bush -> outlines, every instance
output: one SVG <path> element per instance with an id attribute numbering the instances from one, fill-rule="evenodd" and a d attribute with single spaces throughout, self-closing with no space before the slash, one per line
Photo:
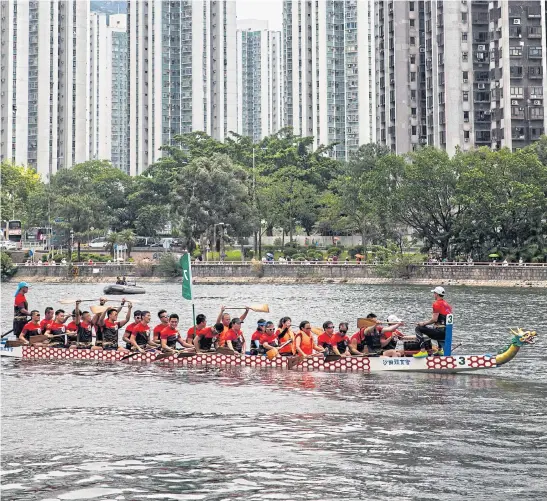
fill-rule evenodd
<path id="1" fill-rule="evenodd" d="M 249 248 L 244 248 L 244 257 L 247 258 L 253 258 L 255 257 L 255 253 L 253 249 Z"/>
<path id="2" fill-rule="evenodd" d="M 300 248 L 300 246 L 297 241 L 294 241 L 286 243 L 284 247 L 285 249 L 289 248 L 296 249 Z"/>
<path id="3" fill-rule="evenodd" d="M 341 255 L 343 251 L 343 247 L 331 247 L 327 249 L 327 255 L 330 256 L 335 256 L 333 255 L 339 256 Z"/>
<path id="4" fill-rule="evenodd" d="M 182 270 L 179 263 L 174 254 L 170 253 L 163 253 L 159 260 L 158 267 L 159 272 L 163 275 L 171 277 L 175 277 L 182 276 Z"/>
<path id="5" fill-rule="evenodd" d="M 278 237 L 279 238 L 274 239 L 274 242 L 273 247 L 277 247 L 278 248 L 282 246 L 282 239 Z"/>
<path id="6" fill-rule="evenodd" d="M 256 261 L 251 264 L 251 268 L 252 272 L 256 277 L 261 278 L 264 276 L 264 264 L 258 261 Z"/>
<path id="7" fill-rule="evenodd" d="M 348 256 L 349 254 L 350 258 L 355 259 L 355 255 L 358 254 L 363 254 L 364 252 L 364 247 L 361 245 L 357 245 L 359 246 L 355 246 L 348 249 Z"/>
<path id="8" fill-rule="evenodd" d="M 12 260 L 11 255 L 6 252 L 0 252 L 0 274 L 2 279 L 8 278 L 12 276 L 16 273 L 17 269 Z"/>
<path id="9" fill-rule="evenodd" d="M 283 251 L 285 257 L 291 257 L 291 258 L 295 255 L 300 253 L 300 250 L 292 247 L 285 247 L 285 248 Z"/>

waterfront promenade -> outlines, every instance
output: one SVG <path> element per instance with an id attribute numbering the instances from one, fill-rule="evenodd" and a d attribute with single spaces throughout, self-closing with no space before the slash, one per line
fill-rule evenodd
<path id="1" fill-rule="evenodd" d="M 393 268 L 374 265 L 316 263 L 312 264 L 261 263 L 239 262 L 213 262 L 200 263 L 192 267 L 195 283 L 321 283 L 436 283 L 458 285 L 483 285 L 547 287 L 547 263 L 521 265 L 493 266 L 487 263 L 463 264 L 416 264 Z M 18 265 L 16 274 L 11 280 L 22 280 L 54 282 L 87 282 L 91 281 L 110 282 L 117 276 L 131 276 L 140 281 L 177 281 L 178 277 L 166 275 L 158 264 L 125 264 L 121 265 L 98 263 L 92 265 L 84 264 L 72 266 L 35 266 Z"/>

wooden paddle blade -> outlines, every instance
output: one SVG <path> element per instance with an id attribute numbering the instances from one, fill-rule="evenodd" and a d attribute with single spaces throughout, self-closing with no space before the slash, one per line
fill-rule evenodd
<path id="1" fill-rule="evenodd" d="M 327 362 L 331 362 L 339 360 L 341 357 L 342 356 L 338 355 L 332 354 L 334 355 L 327 355 L 324 357 L 324 361 Z"/>
<path id="2" fill-rule="evenodd" d="M 311 328 L 311 329 L 313 333 L 314 334 L 318 336 L 323 334 L 323 332 L 324 332 L 322 328 L 314 327 Z"/>
<path id="3" fill-rule="evenodd" d="M 357 326 L 359 329 L 366 328 L 370 327 L 377 324 L 377 321 L 373 319 L 365 318 L 358 318 L 357 321 Z"/>
<path id="4" fill-rule="evenodd" d="M 22 340 L 18 339 L 14 340 L 10 340 L 6 341 L 5 346 L 8 347 L 15 347 L 24 346 L 25 344 Z"/>
<path id="5" fill-rule="evenodd" d="M 174 352 L 168 352 L 164 353 L 161 353 L 157 355 L 154 361 L 159 361 L 168 358 L 173 355 L 175 355 L 178 353 Z"/>
<path id="6" fill-rule="evenodd" d="M 97 314 L 101 314 L 105 311 L 111 307 L 107 306 L 102 306 L 94 305 L 90 307 L 90 311 L 95 315 Z"/>
<path id="7" fill-rule="evenodd" d="M 304 358 L 300 356 L 296 356 L 288 358 L 287 362 L 288 364 L 288 369 L 290 370 L 299 365 L 303 362 Z"/>
<path id="8" fill-rule="evenodd" d="M 266 353 L 267 358 L 270 360 L 271 360 L 278 356 L 279 352 L 276 348 L 275 348 L 268 350 Z"/>
<path id="9" fill-rule="evenodd" d="M 197 353 L 195 352 L 179 352 L 176 356 L 176 358 L 187 358 L 192 357 L 197 355 Z"/>
<path id="10" fill-rule="evenodd" d="M 45 335 L 37 335 L 35 336 L 31 336 L 30 339 L 30 344 L 42 343 L 43 342 L 47 341 L 49 338 Z"/>
<path id="11" fill-rule="evenodd" d="M 268 313 L 270 312 L 268 304 L 262 304 L 260 305 L 256 305 L 250 306 L 250 309 L 255 312 L 261 312 Z"/>
<path id="12" fill-rule="evenodd" d="M 216 349 L 216 353 L 227 355 L 234 355 L 238 353 L 226 347 L 219 347 Z"/>

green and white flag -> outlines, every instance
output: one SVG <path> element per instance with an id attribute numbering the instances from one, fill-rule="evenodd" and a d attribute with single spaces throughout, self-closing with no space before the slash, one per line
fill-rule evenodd
<path id="1" fill-rule="evenodd" d="M 182 289 L 182 297 L 188 300 L 193 300 L 192 287 L 191 259 L 189 252 L 181 256 L 180 263 L 183 272 Z"/>

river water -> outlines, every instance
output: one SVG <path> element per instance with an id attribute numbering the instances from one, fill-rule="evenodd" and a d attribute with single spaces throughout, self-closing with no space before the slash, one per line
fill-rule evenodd
<path id="1" fill-rule="evenodd" d="M 502 368 L 459 376 L 401 373 L 365 374 L 309 373 L 243 368 L 205 369 L 81 362 L 2 360 L 2 500 L 426 500 L 547 500 L 547 358 L 546 353 L 547 303 L 545 290 L 447 287 L 447 299 L 455 309 L 454 343 L 463 343 L 460 353 L 493 353 L 508 342 L 508 325 L 537 329 L 540 337 L 535 346 L 524 348 L 515 360 Z M 430 316 L 430 286 L 297 285 L 293 286 L 203 286 L 195 286 L 197 312 L 204 312 L 212 323 L 221 304 L 269 303 L 273 321 L 287 314 L 297 323 L 304 318 L 319 326 L 326 319 L 336 322 L 355 319 L 372 311 L 383 317 L 395 312 L 410 324 Z M 154 313 L 162 307 L 182 315 L 182 326 L 191 326 L 191 306 L 180 298 L 180 284 L 147 284 L 148 294 L 134 297 Z M 42 310 L 62 297 L 99 297 L 102 284 L 66 286 L 38 283 L 28 294 L 30 307 Z M 2 331 L 9 329 L 13 295 L 12 285 L 2 289 Z M 250 335 L 260 314 L 250 313 L 244 331 Z"/>

